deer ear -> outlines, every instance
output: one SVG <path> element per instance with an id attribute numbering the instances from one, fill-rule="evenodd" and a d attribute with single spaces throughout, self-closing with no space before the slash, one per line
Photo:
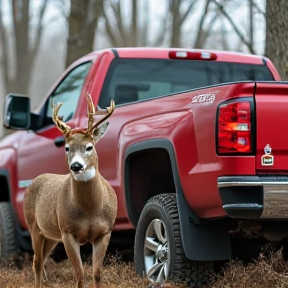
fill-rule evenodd
<path id="1" fill-rule="evenodd" d="M 98 142 L 98 141 L 105 133 L 108 127 L 109 123 L 110 122 L 106 122 L 106 123 L 96 128 L 93 132 L 93 137 L 94 143 Z"/>

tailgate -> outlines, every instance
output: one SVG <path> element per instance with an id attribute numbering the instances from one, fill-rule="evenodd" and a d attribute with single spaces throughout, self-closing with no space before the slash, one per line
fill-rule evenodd
<path id="1" fill-rule="evenodd" d="M 288 85 L 283 82 L 273 83 L 257 83 L 256 86 L 255 100 L 256 108 L 256 171 L 262 173 L 270 173 L 277 174 L 288 173 Z"/>

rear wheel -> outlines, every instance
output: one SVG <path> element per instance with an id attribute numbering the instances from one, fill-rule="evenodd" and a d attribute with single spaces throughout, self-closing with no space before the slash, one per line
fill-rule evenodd
<path id="1" fill-rule="evenodd" d="M 134 252 L 134 260 L 137 273 L 141 276 L 147 276 L 151 282 L 163 283 L 169 281 L 180 283 L 185 283 L 189 285 L 203 285 L 208 281 L 210 272 L 213 268 L 213 262 L 198 262 L 187 259 L 183 250 L 179 222 L 176 198 L 176 194 L 164 194 L 153 197 L 149 200 L 143 209 L 136 230 Z"/>
<path id="2" fill-rule="evenodd" d="M 16 239 L 16 235 L 14 225 L 11 203 L 7 202 L 0 202 L 0 258 L 6 257 L 13 253 L 14 252 L 18 251 L 18 247 Z"/>

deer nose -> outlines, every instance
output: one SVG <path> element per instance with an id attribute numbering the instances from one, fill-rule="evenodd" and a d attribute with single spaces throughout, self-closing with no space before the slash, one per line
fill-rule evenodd
<path id="1" fill-rule="evenodd" d="M 84 166 L 80 163 L 78 162 L 73 162 L 75 163 L 71 164 L 70 169 L 74 172 L 78 172 L 83 169 Z"/>

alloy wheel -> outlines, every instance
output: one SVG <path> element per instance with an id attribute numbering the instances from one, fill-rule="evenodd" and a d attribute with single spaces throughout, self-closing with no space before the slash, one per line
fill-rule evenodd
<path id="1" fill-rule="evenodd" d="M 146 232 L 144 246 L 144 259 L 146 274 L 149 280 L 153 282 L 162 283 L 168 281 L 169 263 L 169 244 L 167 240 L 167 233 L 165 225 L 160 219 L 154 219 L 148 226 Z"/>

